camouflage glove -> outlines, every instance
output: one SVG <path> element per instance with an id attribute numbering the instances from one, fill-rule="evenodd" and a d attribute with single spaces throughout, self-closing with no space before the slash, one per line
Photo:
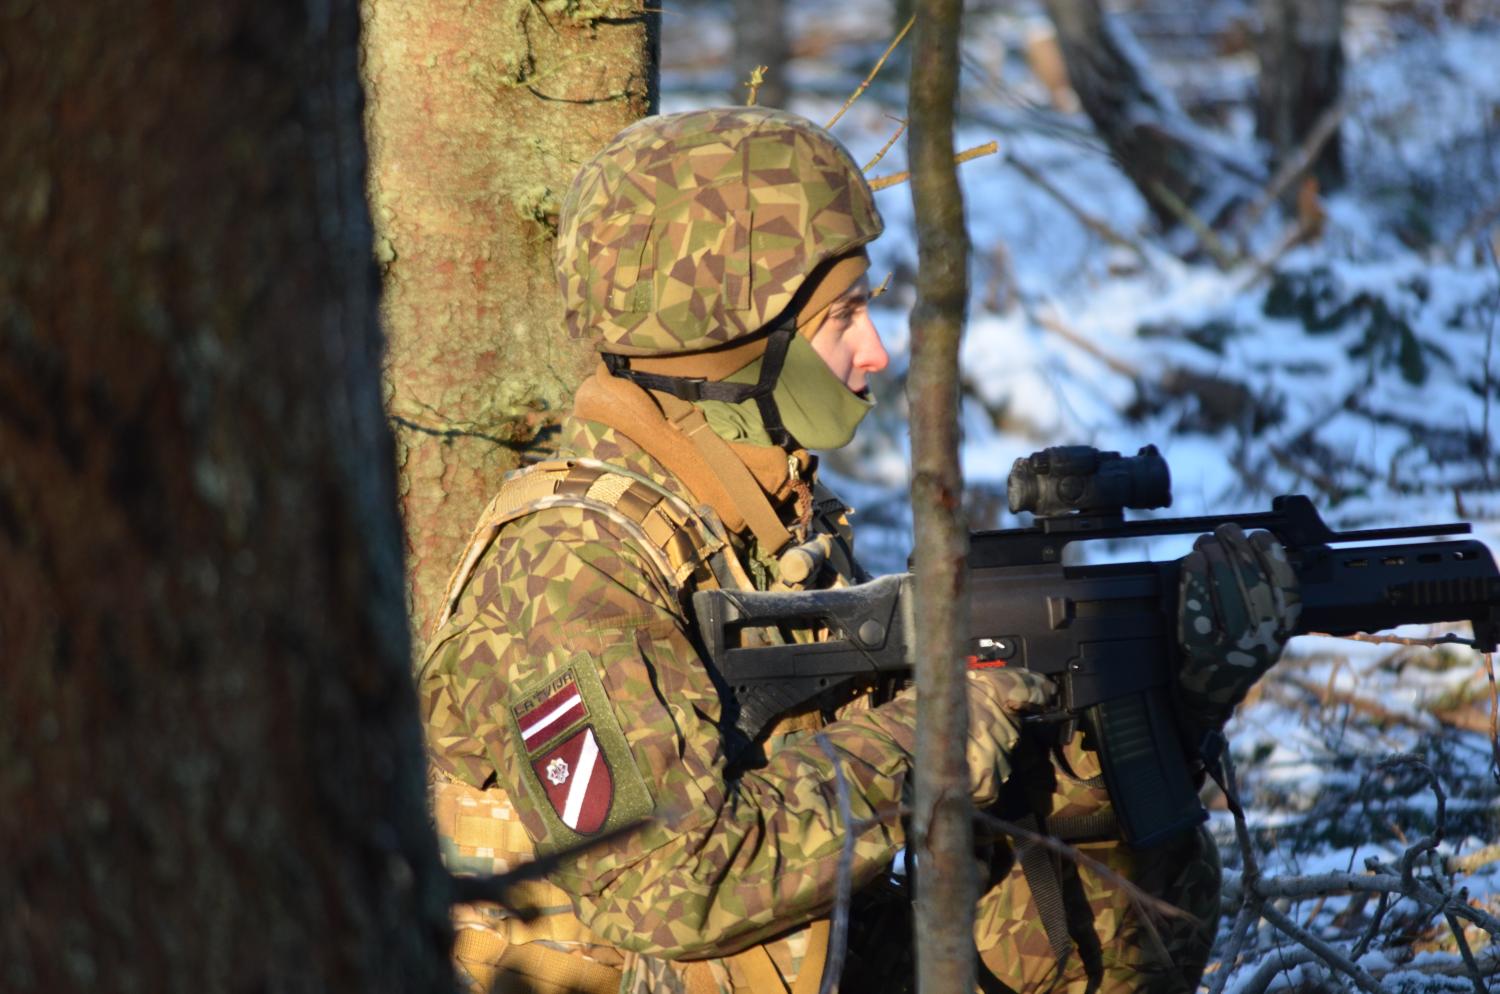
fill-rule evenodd
<path id="1" fill-rule="evenodd" d="M 1258 530 L 1247 537 L 1238 525 L 1225 524 L 1195 542 L 1194 550 L 1182 559 L 1179 593 L 1178 636 L 1183 658 L 1179 673 L 1179 703 L 1184 724 L 1194 745 L 1201 745 L 1205 736 L 1218 732 L 1258 679 L 1279 659 L 1286 641 L 1295 630 L 1301 611 L 1299 582 L 1280 543 L 1271 534 Z"/>
<path id="2" fill-rule="evenodd" d="M 1023 669 L 988 668 L 968 671 L 968 737 L 966 752 L 970 773 L 971 798 L 980 808 L 996 800 L 1000 787 L 1010 776 L 1012 769 L 1010 757 L 1019 739 L 1021 717 L 1052 702 L 1056 694 L 1056 686 L 1045 677 Z"/>

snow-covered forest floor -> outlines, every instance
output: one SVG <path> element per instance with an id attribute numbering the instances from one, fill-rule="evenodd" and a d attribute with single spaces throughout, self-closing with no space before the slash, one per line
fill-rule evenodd
<path id="1" fill-rule="evenodd" d="M 1492 4 L 1350 0 L 1346 34 L 1348 111 L 1341 132 L 1349 184 L 1320 201 L 1320 232 L 1308 244 L 1277 254 L 1296 218 L 1275 210 L 1223 236 L 1219 261 L 1181 233 L 1165 238 L 1082 114 L 1057 110 L 1024 59 L 1028 43 L 1047 28 L 1036 4 L 971 3 L 964 34 L 961 148 L 998 140 L 999 152 L 961 167 L 973 246 L 970 318 L 964 350 L 964 462 L 973 528 L 1021 524 L 1005 507 L 1005 477 L 1013 460 L 1048 445 L 1082 443 L 1129 453 L 1155 442 L 1173 466 L 1174 516 L 1268 509 L 1273 494 L 1308 493 L 1335 528 L 1469 521 L 1492 547 L 1500 545 L 1500 453 L 1491 433 L 1500 415 L 1500 263 L 1495 259 L 1500 183 L 1500 9 Z M 1491 737 L 1494 685 L 1482 658 L 1468 649 L 1404 647 L 1302 637 L 1242 709 L 1230 732 L 1260 875 L 1285 881 L 1323 874 L 1366 874 L 1370 859 L 1397 868 L 1408 848 L 1441 830 L 1433 855 L 1416 860 L 1414 872 L 1436 889 L 1465 887 L 1472 905 L 1500 915 L 1500 794 Z M 854 447 L 827 460 L 842 490 L 860 509 L 862 552 L 874 570 L 902 569 L 909 544 L 903 379 L 916 260 L 909 188 L 899 185 L 877 195 L 888 232 L 874 248 L 874 282 L 892 276 L 875 314 L 895 360 L 877 386 L 882 403 Z M 1255 6 L 1234 0 L 1189 5 L 1115 5 L 1157 77 L 1218 148 L 1258 163 L 1251 113 L 1257 62 L 1243 40 Z M 1273 909 L 1358 960 L 1372 982 L 1392 991 L 1474 990 L 1448 922 L 1411 900 L 1332 894 L 1312 880 L 1305 895 L 1277 899 Z M 826 122 L 874 64 L 899 27 L 884 0 L 804 7 L 792 16 L 794 110 Z M 728 100 L 729 5 L 692 0 L 664 8 L 664 110 L 685 109 Z M 1316 965 L 1281 931 L 1258 919 L 1227 964 L 1236 899 L 1230 886 L 1212 983 L 1227 991 L 1353 989 L 1355 982 Z M 835 129 L 861 163 L 875 157 L 904 115 L 905 62 L 900 51 Z M 1219 799 L 1212 821 L 1233 886 L 1244 866 L 1232 819 Z M 1468 924 L 1464 939 L 1494 986 L 1500 962 L 1483 929 Z M 1106 552 L 1118 560 L 1181 555 L 1190 539 Z M 899 140 L 870 172 L 877 177 L 906 169 Z"/>

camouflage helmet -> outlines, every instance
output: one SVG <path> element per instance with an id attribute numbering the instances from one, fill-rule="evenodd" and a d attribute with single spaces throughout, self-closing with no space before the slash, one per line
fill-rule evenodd
<path id="1" fill-rule="evenodd" d="M 736 107 L 694 111 L 645 119 L 626 129 L 580 171 L 562 206 L 556 262 L 570 334 L 594 338 L 600 352 L 624 356 L 667 355 L 705 350 L 754 335 L 786 312 L 800 289 L 821 263 L 856 249 L 877 238 L 884 228 L 867 182 L 847 151 L 827 131 L 796 115 L 768 108 Z"/>

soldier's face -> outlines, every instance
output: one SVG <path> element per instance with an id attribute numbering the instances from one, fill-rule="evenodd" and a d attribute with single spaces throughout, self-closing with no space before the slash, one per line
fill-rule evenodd
<path id="1" fill-rule="evenodd" d="M 863 277 L 831 305 L 828 315 L 811 342 L 812 347 L 852 392 L 863 393 L 868 387 L 868 376 L 887 368 L 889 358 L 868 311 L 870 296 L 868 280 Z"/>

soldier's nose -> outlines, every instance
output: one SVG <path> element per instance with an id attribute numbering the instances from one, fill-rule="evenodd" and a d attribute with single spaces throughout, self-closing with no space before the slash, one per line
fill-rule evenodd
<path id="1" fill-rule="evenodd" d="M 877 329 L 869 318 L 865 317 L 860 328 L 859 349 L 856 355 L 856 365 L 868 373 L 877 373 L 889 366 L 889 355 L 884 346 Z"/>

